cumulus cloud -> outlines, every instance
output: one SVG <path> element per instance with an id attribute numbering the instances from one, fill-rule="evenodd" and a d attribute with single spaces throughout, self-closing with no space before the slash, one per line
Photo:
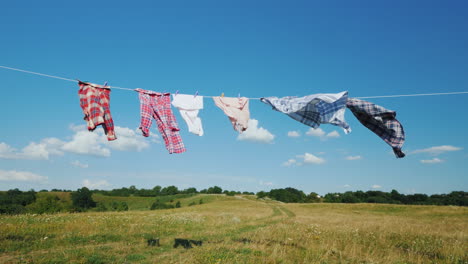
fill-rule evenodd
<path id="1" fill-rule="evenodd" d="M 308 164 L 322 164 L 326 162 L 325 159 L 321 158 L 309 153 L 305 153 L 304 155 L 297 155 L 297 158 L 301 158 L 303 159 L 303 163 Z"/>
<path id="2" fill-rule="evenodd" d="M 321 140 L 325 140 L 331 138 L 339 138 L 340 136 L 340 134 L 335 130 L 331 132 L 328 133 L 328 134 L 320 128 L 315 128 L 317 129 L 311 128 L 306 132 L 307 137 L 308 136 L 312 136 L 320 138 Z"/>
<path id="3" fill-rule="evenodd" d="M 373 189 L 378 189 L 382 188 L 382 186 L 375 184 L 370 187 Z"/>
<path id="4" fill-rule="evenodd" d="M 259 184 L 263 186 L 272 186 L 275 185 L 271 182 L 266 182 L 260 181 Z"/>
<path id="5" fill-rule="evenodd" d="M 300 137 L 300 133 L 297 131 L 288 131 L 287 136 L 290 137 L 295 138 Z"/>
<path id="6" fill-rule="evenodd" d="M 9 159 L 44 160 L 48 160 L 52 155 L 59 156 L 64 155 L 64 152 L 86 155 L 109 157 L 111 154 L 111 149 L 121 151 L 140 151 L 149 147 L 148 140 L 141 135 L 138 130 L 133 130 L 129 128 L 116 126 L 115 129 L 118 139 L 114 141 L 108 141 L 102 129 L 98 129 L 90 133 L 84 125 L 75 126 L 71 124 L 69 128 L 74 133 L 69 141 L 65 141 L 55 138 L 44 138 L 38 143 L 32 142 L 21 150 L 16 149 L 3 142 L 0 143 L 0 158 Z M 159 137 L 153 133 L 149 141 L 159 143 Z"/>
<path id="7" fill-rule="evenodd" d="M 250 119 L 248 123 L 248 129 L 242 133 L 238 135 L 237 140 L 244 141 L 248 141 L 262 143 L 272 143 L 273 141 L 275 136 L 268 131 L 269 130 L 262 128 L 264 127 L 258 127 L 258 120 L 254 119 Z"/>
<path id="8" fill-rule="evenodd" d="M 297 160 L 293 159 L 290 159 L 288 160 L 281 165 L 287 167 L 292 166 L 297 164 Z"/>
<path id="9" fill-rule="evenodd" d="M 9 159 L 15 159 L 38 160 L 48 160 L 50 155 L 63 155 L 63 153 L 60 149 L 60 147 L 64 142 L 56 138 L 45 138 L 38 143 L 32 142 L 25 147 L 20 151 L 12 147 L 5 143 L 0 143 L 0 158 Z"/>
<path id="10" fill-rule="evenodd" d="M 65 143 L 62 147 L 63 150 L 71 153 L 89 155 L 109 157 L 111 153 L 109 149 L 102 146 L 102 139 L 101 134 L 87 131 L 77 131 L 73 136 L 71 141 Z"/>
<path id="11" fill-rule="evenodd" d="M 80 162 L 77 160 L 70 163 L 70 164 L 76 167 L 83 168 L 88 168 L 89 166 L 88 164 L 84 164 Z"/>
<path id="12" fill-rule="evenodd" d="M 84 181 L 83 179 L 82 185 L 90 189 L 99 189 L 109 187 L 112 185 L 105 180 L 94 181 L 94 182 L 90 180 L 86 179 Z"/>
<path id="13" fill-rule="evenodd" d="M 0 170 L 0 181 L 24 181 L 37 182 L 41 182 L 45 181 L 49 178 L 48 177 L 39 175 L 31 172 L 24 171 L 20 171 L 12 170 L 8 171 Z"/>
<path id="14" fill-rule="evenodd" d="M 347 184 L 343 185 L 344 188 L 351 188 L 351 185 Z"/>
<path id="15" fill-rule="evenodd" d="M 358 155 L 356 156 L 348 156 L 344 159 L 349 160 L 358 160 L 362 159 L 362 156 Z"/>
<path id="16" fill-rule="evenodd" d="M 441 163 L 445 161 L 438 158 L 432 158 L 434 159 L 426 160 L 420 160 L 421 163 L 426 164 L 432 164 Z"/>
<path id="17" fill-rule="evenodd" d="M 326 135 L 327 138 L 339 138 L 340 136 L 340 134 L 335 130 L 331 132 Z"/>
<path id="18" fill-rule="evenodd" d="M 414 150 L 416 151 L 411 152 L 412 154 L 423 153 L 428 153 L 432 155 L 436 155 L 441 154 L 447 152 L 458 151 L 462 149 L 462 148 L 449 145 L 443 145 L 441 146 L 436 146 L 424 149 Z"/>
<path id="19" fill-rule="evenodd" d="M 149 147 L 149 143 L 145 139 L 138 130 L 133 130 L 128 128 L 115 126 L 116 135 L 118 135 L 118 139 L 113 141 L 107 141 L 107 139 L 104 139 L 103 143 L 107 145 L 111 148 L 116 150 L 125 151 L 140 151 L 148 147 Z"/>
<path id="20" fill-rule="evenodd" d="M 306 132 L 306 135 L 310 136 L 321 137 L 325 136 L 326 133 L 320 128 L 315 128 L 317 129 L 311 128 Z"/>

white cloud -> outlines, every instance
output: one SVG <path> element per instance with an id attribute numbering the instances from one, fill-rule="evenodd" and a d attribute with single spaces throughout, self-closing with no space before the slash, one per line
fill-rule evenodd
<path id="1" fill-rule="evenodd" d="M 289 160 L 283 163 L 282 166 L 288 167 L 294 165 L 298 164 L 296 163 L 298 162 L 294 159 L 289 159 Z"/>
<path id="2" fill-rule="evenodd" d="M 295 138 L 300 137 L 300 133 L 297 131 L 288 131 L 287 136 L 290 137 Z"/>
<path id="3" fill-rule="evenodd" d="M 8 171 L 0 170 L 0 181 L 24 181 L 41 182 L 45 181 L 49 178 L 31 172 L 21 171 L 12 170 Z"/>
<path id="4" fill-rule="evenodd" d="M 325 136 L 326 133 L 320 128 L 315 128 L 317 129 L 311 128 L 306 132 L 306 135 L 310 136 L 321 137 Z"/>
<path id="5" fill-rule="evenodd" d="M 32 142 L 20 151 L 12 147 L 5 143 L 0 142 L 0 158 L 9 159 L 44 160 L 49 160 L 51 156 L 62 156 L 66 152 L 78 154 L 98 156 L 109 157 L 111 154 L 111 149 L 122 151 L 140 151 L 150 146 L 148 140 L 141 135 L 138 130 L 133 130 L 129 128 L 116 126 L 115 129 L 118 139 L 113 141 L 108 141 L 102 129 L 98 129 L 90 133 L 84 125 L 76 126 L 72 124 L 69 127 L 74 133 L 70 141 L 65 141 L 55 138 L 44 138 L 38 143 Z M 159 137 L 153 133 L 150 137 L 149 141 L 159 143 Z"/>
<path id="6" fill-rule="evenodd" d="M 375 184 L 370 187 L 373 189 L 378 189 L 382 188 L 382 186 Z"/>
<path id="7" fill-rule="evenodd" d="M 420 160 L 421 163 L 426 164 L 432 164 L 441 163 L 445 161 L 438 158 L 432 158 L 434 159 L 426 160 Z"/>
<path id="8" fill-rule="evenodd" d="M 351 185 L 347 184 L 343 185 L 344 188 L 351 188 Z"/>
<path id="9" fill-rule="evenodd" d="M 421 153 L 428 153 L 434 155 L 442 154 L 442 153 L 454 151 L 458 151 L 462 149 L 462 148 L 449 145 L 443 145 L 441 146 L 436 146 L 424 149 L 414 150 L 416 151 L 411 152 L 412 154 Z"/>
<path id="10" fill-rule="evenodd" d="M 349 160 L 358 160 L 362 159 L 362 156 L 358 155 L 359 156 L 348 156 L 344 159 Z"/>
<path id="11" fill-rule="evenodd" d="M 62 147 L 63 150 L 69 152 L 79 154 L 99 156 L 109 157 L 111 153 L 109 149 L 101 146 L 102 142 L 102 136 L 104 136 L 99 133 L 91 132 L 84 130 L 86 131 L 77 131 L 73 136 L 71 141 L 65 143 Z"/>
<path id="12" fill-rule="evenodd" d="M 88 164 L 84 164 L 80 162 L 77 160 L 70 163 L 70 164 L 76 167 L 83 168 L 88 168 L 89 166 Z"/>
<path id="13" fill-rule="evenodd" d="M 275 136 L 272 134 L 267 130 L 262 127 L 258 127 L 258 120 L 252 119 L 250 119 L 248 123 L 248 129 L 242 133 L 237 137 L 237 140 L 244 141 L 248 141 L 262 143 L 272 143 L 274 139 Z"/>
<path id="14" fill-rule="evenodd" d="M 327 138 L 339 138 L 340 136 L 340 134 L 335 130 L 331 132 L 326 135 Z"/>
<path id="15" fill-rule="evenodd" d="M 84 179 L 82 183 L 83 186 L 88 188 L 91 189 L 98 189 L 102 188 L 109 187 L 112 185 L 105 180 L 102 180 L 93 182 L 87 179 Z"/>
<path id="16" fill-rule="evenodd" d="M 271 182 L 266 182 L 260 181 L 260 183 L 259 184 L 263 186 L 270 186 L 275 185 Z"/>
<path id="17" fill-rule="evenodd" d="M 305 153 L 304 155 L 300 155 L 296 156 L 299 158 L 303 158 L 303 163 L 308 164 L 322 164 L 326 162 L 325 159 L 321 158 L 309 153 Z"/>
<path id="18" fill-rule="evenodd" d="M 140 130 L 132 130 L 128 128 L 115 126 L 115 131 L 118 137 L 118 139 L 113 141 L 108 141 L 107 138 L 101 138 L 102 142 L 111 148 L 116 150 L 125 151 L 140 151 L 144 149 L 149 147 L 149 144 L 145 138 L 141 134 Z M 153 134 L 155 133 L 150 133 Z"/>
<path id="19" fill-rule="evenodd" d="M 5 143 L 0 143 L 0 158 L 9 159 L 15 159 L 38 160 L 48 160 L 50 155 L 63 155 L 63 153 L 60 149 L 60 147 L 63 143 L 62 141 L 56 138 L 45 138 L 38 143 L 32 142 L 20 151 L 12 147 Z"/>
<path id="20" fill-rule="evenodd" d="M 321 139 L 321 140 L 325 140 L 329 138 L 339 138 L 340 136 L 340 134 L 335 130 L 327 134 L 325 131 L 320 128 L 315 128 L 317 129 L 311 128 L 306 132 L 306 135 L 311 136 L 317 137 Z"/>

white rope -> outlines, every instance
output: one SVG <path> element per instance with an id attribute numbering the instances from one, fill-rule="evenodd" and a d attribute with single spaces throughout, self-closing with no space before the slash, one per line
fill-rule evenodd
<path id="1" fill-rule="evenodd" d="M 0 65 L 1 68 L 3 68 L 11 70 L 23 72 L 27 73 L 34 74 L 47 77 L 58 79 L 69 81 L 76 82 L 76 80 L 66 78 L 50 75 L 40 73 L 19 69 L 3 66 Z"/>
<path id="2" fill-rule="evenodd" d="M 394 95 L 376 96 L 358 97 L 354 97 L 360 99 L 381 98 L 388 98 L 405 97 L 426 96 L 447 95 L 464 94 L 468 94 L 468 92 L 464 91 L 466 92 L 455 92 L 439 93 L 417 94 L 412 94 Z M 47 77 L 64 80 L 68 81 L 77 82 L 77 80 L 70 79 L 51 75 L 40 73 L 24 70 L 10 67 L 2 66 L 0 64 L 0 68 L 2 68 L 16 71 L 28 73 L 42 76 Z M 130 88 L 126 88 L 114 86 L 107 86 L 114 89 L 116 89 L 134 91 L 135 89 Z M 215 97 L 217 96 L 209 96 L 197 95 L 199 96 L 211 98 Z M 262 98 L 260 98 L 247 98 L 253 100 L 258 100 Z"/>
<path id="3" fill-rule="evenodd" d="M 415 94 L 397 95 L 378 96 L 360 97 L 354 97 L 360 99 L 379 98 L 386 98 L 399 97 L 403 97 L 422 96 L 430 96 L 441 95 L 445 95 L 464 94 L 468 94 L 468 92 L 450 92 L 446 93 L 438 93 L 420 94 Z"/>

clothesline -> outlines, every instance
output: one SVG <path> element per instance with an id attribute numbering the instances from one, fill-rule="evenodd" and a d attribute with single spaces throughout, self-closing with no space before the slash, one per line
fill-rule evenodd
<path id="1" fill-rule="evenodd" d="M 407 97 L 428 96 L 447 95 L 464 94 L 468 94 L 468 91 L 462 91 L 460 92 L 452 92 L 438 93 L 416 94 L 411 94 L 393 95 L 373 96 L 357 97 L 353 97 L 356 98 L 360 99 L 381 98 L 388 98 Z M 3 66 L 0 65 L 0 68 L 27 73 L 52 78 L 68 81 L 75 82 L 77 82 L 77 80 L 62 77 L 51 75 L 35 72 L 21 69 Z M 114 89 L 124 90 L 135 91 L 135 89 L 115 86 L 107 86 Z M 217 96 L 209 96 L 199 95 L 199 96 L 211 98 L 215 97 Z M 253 100 L 258 100 L 262 98 L 260 98 L 247 98 Z"/>

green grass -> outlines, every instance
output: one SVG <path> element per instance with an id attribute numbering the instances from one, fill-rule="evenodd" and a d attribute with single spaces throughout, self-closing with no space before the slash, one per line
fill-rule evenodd
<path id="1" fill-rule="evenodd" d="M 371 204 L 286 204 L 268 200 L 257 200 L 250 196 L 201 195 L 165 197 L 163 202 L 181 201 L 183 208 L 151 211 L 147 209 L 156 198 L 132 197 L 113 197 L 94 195 L 94 199 L 100 202 L 109 203 L 116 200 L 128 202 L 131 212 L 95 212 L 68 214 L 0 216 L 0 263 L 461 263 L 468 263 L 468 208 L 449 206 L 414 206 Z M 203 241 L 203 246 L 190 249 L 173 248 L 174 238 L 185 238 Z M 149 238 L 160 238 L 161 247 L 153 247 L 146 245 Z M 193 201 L 197 205 L 188 207 Z M 203 204 L 197 204 L 203 198 Z"/>

